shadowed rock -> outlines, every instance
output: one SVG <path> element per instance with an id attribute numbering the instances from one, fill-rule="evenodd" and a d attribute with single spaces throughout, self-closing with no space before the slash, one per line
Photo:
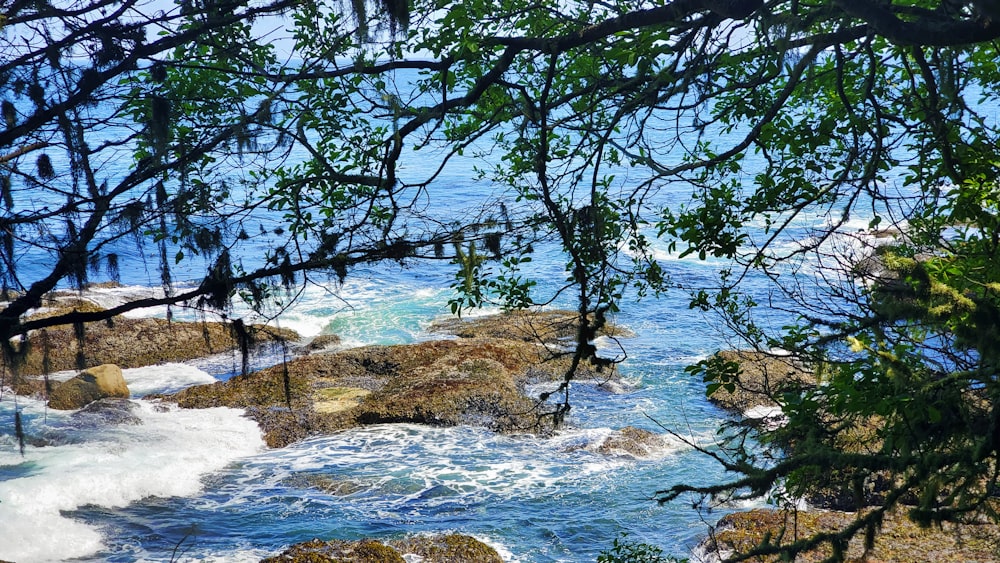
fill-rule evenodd
<path id="1" fill-rule="evenodd" d="M 864 550 L 864 532 L 859 533 L 846 548 L 845 555 L 848 562 L 876 561 L 882 563 L 964 563 L 968 562 L 991 563 L 1000 561 L 996 546 L 1000 544 L 1000 530 L 996 525 L 973 524 L 963 525 L 945 524 L 941 527 L 921 528 L 900 513 L 890 513 L 885 519 L 870 551 Z M 810 511 L 795 512 L 765 509 L 757 509 L 723 516 L 714 532 L 702 545 L 710 553 L 730 554 L 734 552 L 745 552 L 763 541 L 790 543 L 818 533 L 844 529 L 860 514 L 845 512 Z M 799 555 L 795 561 L 815 563 L 830 557 L 832 552 L 827 544 L 817 549 Z M 751 559 L 765 563 L 776 563 L 781 560 L 777 555 Z"/>
<path id="2" fill-rule="evenodd" d="M 337 347 L 341 344 L 341 340 L 340 336 L 333 334 L 325 334 L 314 337 L 305 347 L 306 352 L 314 352 L 326 350 Z"/>
<path id="3" fill-rule="evenodd" d="M 94 323 L 86 327 L 83 343 L 84 358 L 90 366 L 112 362 L 124 368 L 133 368 L 169 362 L 176 362 L 199 358 L 213 354 L 238 349 L 239 345 L 229 325 L 217 322 L 180 322 L 154 318 L 116 318 L 110 326 L 106 323 Z M 33 335 L 30 341 L 30 349 L 21 373 L 26 375 L 42 373 L 43 355 L 47 354 L 50 371 L 57 371 L 74 368 L 79 344 L 72 327 L 61 326 L 47 329 L 47 335 Z M 288 330 L 254 325 L 247 328 L 257 343 L 298 339 L 297 333 Z"/>
<path id="4" fill-rule="evenodd" d="M 239 343 L 230 326 L 219 322 L 183 322 L 154 318 L 131 318 L 117 317 L 108 322 L 85 324 L 82 340 L 72 327 L 63 325 L 32 332 L 20 358 L 16 391 L 21 394 L 42 394 L 45 384 L 32 376 L 61 371 L 78 369 L 77 364 L 82 358 L 85 368 L 105 364 L 114 364 L 126 369 L 172 362 L 180 362 L 239 349 Z M 293 331 L 256 325 L 246 327 L 256 345 L 262 346 L 281 341 L 295 341 L 299 336 Z"/>

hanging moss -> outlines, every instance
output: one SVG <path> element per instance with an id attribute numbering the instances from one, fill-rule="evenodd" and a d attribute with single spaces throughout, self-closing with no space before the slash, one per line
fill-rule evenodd
<path id="1" fill-rule="evenodd" d="M 47 153 L 43 153 L 37 158 L 36 165 L 38 174 L 41 179 L 48 180 L 55 178 L 55 172 L 50 158 Z"/>
<path id="2" fill-rule="evenodd" d="M 0 104 L 0 112 L 2 112 L 3 118 L 7 128 L 12 128 L 16 126 L 17 122 L 17 114 L 16 109 L 12 103 L 7 100 L 3 100 L 2 104 Z"/>
<path id="3" fill-rule="evenodd" d="M 21 413 L 19 410 L 15 412 L 15 434 L 18 441 L 20 454 L 24 457 L 25 447 L 25 435 L 24 433 Z"/>

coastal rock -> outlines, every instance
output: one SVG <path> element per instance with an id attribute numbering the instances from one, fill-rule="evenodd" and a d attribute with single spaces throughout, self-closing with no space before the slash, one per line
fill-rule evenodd
<path id="1" fill-rule="evenodd" d="M 733 392 L 721 387 L 709 396 L 709 400 L 725 409 L 741 413 L 763 413 L 766 409 L 780 406 L 776 398 L 788 390 L 816 385 L 816 379 L 812 372 L 791 356 L 743 350 L 739 351 L 722 351 L 717 354 L 722 360 L 739 363 L 740 371 Z M 764 421 L 769 417 L 763 416 Z"/>
<path id="2" fill-rule="evenodd" d="M 58 410 L 75 410 L 101 399 L 112 397 L 129 399 L 130 393 L 122 374 L 121 368 L 112 364 L 104 364 L 86 370 L 69 380 L 57 386 L 52 392 L 49 398 L 49 407 Z"/>
<path id="3" fill-rule="evenodd" d="M 89 323 L 85 325 L 82 340 L 71 326 L 56 326 L 31 333 L 22 355 L 19 370 L 20 376 L 31 376 L 60 371 L 78 369 L 80 359 L 86 368 L 104 364 L 115 364 L 123 368 L 134 368 L 163 363 L 189 360 L 238 349 L 239 345 L 229 324 L 217 322 L 182 322 L 156 318 L 133 318 L 115 317 L 110 322 Z M 257 345 L 264 345 L 282 340 L 293 341 L 298 339 L 298 335 L 292 331 L 251 324 L 247 329 Z M 29 389 L 21 390 L 28 393 L 38 389 Z M 25 385 L 31 386 L 31 379 Z"/>
<path id="4" fill-rule="evenodd" d="M 278 556 L 262 559 L 260 563 L 406 563 L 405 559 L 395 550 L 380 542 L 372 540 L 348 541 L 325 541 L 314 539 L 309 541 L 294 545 Z"/>
<path id="5" fill-rule="evenodd" d="M 449 334 L 463 338 L 497 338 L 549 344 L 572 344 L 576 338 L 578 326 L 576 312 L 563 310 L 548 310 L 544 311 L 512 311 L 502 314 L 468 318 L 460 318 L 452 317 L 434 322 L 428 329 L 429 331 Z M 603 336 L 626 338 L 636 336 L 630 331 L 609 322 L 600 332 Z"/>
<path id="6" fill-rule="evenodd" d="M 183 408 L 231 407 L 243 408 L 262 426 L 268 446 L 280 447 L 306 437 L 367 424 L 402 422 L 442 425 L 475 424 L 501 432 L 547 432 L 552 422 L 541 416 L 535 400 L 523 394 L 526 384 L 562 378 L 569 364 L 569 357 L 552 355 L 545 347 L 521 341 L 473 338 L 391 346 L 369 346 L 333 353 L 315 354 L 294 358 L 286 363 L 223 382 L 192 387 L 175 394 L 158 398 L 173 401 Z"/>
<path id="7" fill-rule="evenodd" d="M 648 430 L 627 426 L 609 435 L 598 447 L 597 451 L 605 455 L 618 456 L 625 456 L 637 458 L 644 458 L 649 457 L 666 447 L 667 443 L 663 436 Z"/>
<path id="8" fill-rule="evenodd" d="M 405 556 L 411 554 L 419 556 L 421 563 L 504 563 L 495 549 L 472 537 L 460 534 L 449 534 L 442 536 L 414 536 L 388 543 Z"/>
<path id="9" fill-rule="evenodd" d="M 980 563 L 995 563 L 1000 561 L 996 546 L 1000 544 L 1000 528 L 994 525 L 971 524 L 963 525 L 945 524 L 941 527 L 922 528 L 908 519 L 903 512 L 887 514 L 871 550 L 865 555 L 863 531 L 850 542 L 845 553 L 847 562 L 877 561 L 881 563 L 963 563 L 973 561 Z M 823 532 L 842 530 L 858 517 L 858 513 L 831 511 L 787 511 L 767 509 L 756 509 L 751 511 L 734 513 L 723 517 L 712 534 L 702 544 L 704 551 L 725 557 L 737 552 L 744 553 L 765 540 L 786 544 Z M 833 554 L 827 545 L 804 553 L 795 560 L 810 563 L 821 561 Z M 752 559 L 764 563 L 777 562 L 781 560 L 777 555 Z"/>
<path id="10" fill-rule="evenodd" d="M 333 496 L 347 496 L 367 489 L 368 485 L 360 482 L 328 474 L 318 473 L 294 473 L 282 481 L 283 485 L 291 487 L 314 489 Z"/>
<path id="11" fill-rule="evenodd" d="M 333 334 L 323 334 L 313 338 L 305 347 L 305 350 L 310 353 L 320 351 L 331 349 L 341 344 L 341 339 L 339 335 Z"/>
<path id="12" fill-rule="evenodd" d="M 261 563 L 306 563 L 407 563 L 406 555 L 416 556 L 408 559 L 429 563 L 504 563 L 495 549 L 469 536 L 458 534 L 450 534 L 442 536 L 416 536 L 400 540 L 392 540 L 385 543 L 369 539 L 356 541 L 324 541 L 317 539 L 294 545 L 278 556 L 263 559 Z"/>

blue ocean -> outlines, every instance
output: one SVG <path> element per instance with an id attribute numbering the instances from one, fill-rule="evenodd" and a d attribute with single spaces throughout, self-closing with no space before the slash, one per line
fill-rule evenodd
<path id="1" fill-rule="evenodd" d="M 662 241 L 654 255 L 679 288 L 659 298 L 627 296 L 613 321 L 635 332 L 635 338 L 599 342 L 605 355 L 621 358 L 622 384 L 610 391 L 585 380 L 572 384 L 570 417 L 554 438 L 497 435 L 476 427 L 371 426 L 318 437 L 280 449 L 266 448 L 254 423 L 233 409 L 185 410 L 144 400 L 142 396 L 231 377 L 241 361 L 235 354 L 124 371 L 143 424 L 105 427 L 45 407 L 44 403 L 3 392 L 0 411 L 0 559 L 26 563 L 48 561 L 256 561 L 307 539 L 394 538 L 410 534 L 458 532 L 471 535 L 496 548 L 507 562 L 591 562 L 625 532 L 629 541 L 650 543 L 677 557 L 690 557 L 709 526 L 722 514 L 748 505 L 721 505 L 711 512 L 695 511 L 688 500 L 659 505 L 654 493 L 677 483 L 710 483 L 727 477 L 718 466 L 692 445 L 712 449 L 720 424 L 731 416 L 706 401 L 703 382 L 686 374 L 683 368 L 717 350 L 737 346 L 717 318 L 689 308 L 688 288 L 712 288 L 723 262 L 680 256 Z M 372 266 L 352 271 L 343 284 L 317 277 L 271 323 L 309 336 L 339 334 L 345 346 L 410 343 L 435 338 L 426 330 L 432 322 L 450 315 L 454 266 L 416 262 Z M 430 189 L 431 205 L 443 213 L 473 208 L 495 189 L 475 174 L 479 158 L 454 159 Z M 122 287 L 90 290 L 87 297 L 110 306 L 133 296 L 160 291 L 155 248 L 133 249 L 120 260 Z M 629 425 L 664 435 L 663 448 L 641 457 L 600 453 L 596 447 L 613 432 Z M 543 294 L 564 281 L 563 257 L 540 249 L 533 266 Z M 827 209 L 800 215 L 778 245 L 792 247 L 832 221 Z M 804 262 L 793 268 L 805 291 L 821 286 L 820 264 Z M 657 195 L 661 203 L 681 202 L 690 196 L 688 187 L 663 184 Z M 21 411 L 30 443 L 21 456 L 12 423 L 14 409 Z M 404 172 L 418 175 L 437 162 L 420 154 L 405 162 Z M 768 304 L 767 283 L 750 275 L 744 286 Z M 790 318 L 761 304 L 758 314 L 778 327 Z M 845 234 L 866 230 L 869 217 L 857 216 L 841 227 Z M 199 313 L 175 307 L 174 319 L 198 320 Z M 257 366 L 277 363 L 281 356 L 255 358 Z M 575 303 L 563 297 L 551 306 L 573 308 Z M 858 241 L 846 234 L 839 242 L 849 249 Z M 194 258 L 190 271 L 204 271 L 205 264 Z M 174 279 L 183 286 L 186 273 L 179 267 Z M 151 310 L 142 315 L 167 315 L 167 310 Z M 33 266 L 27 256 L 20 272 Z M 748 183 L 755 171 L 743 172 Z M 320 481 L 338 486 L 317 487 Z"/>

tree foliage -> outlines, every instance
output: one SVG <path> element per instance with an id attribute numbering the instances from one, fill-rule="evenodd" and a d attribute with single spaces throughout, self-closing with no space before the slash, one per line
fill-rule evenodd
<path id="1" fill-rule="evenodd" d="M 342 280 L 357 263 L 446 259 L 456 265 L 454 312 L 493 301 L 511 309 L 538 306 L 572 293 L 581 321 L 572 363 L 611 364 L 597 354 L 593 338 L 626 297 L 649 298 L 679 286 L 652 250 L 661 242 L 680 255 L 725 263 L 712 287 L 691 287 L 692 306 L 716 311 L 745 345 L 766 351 L 779 346 L 821 373 L 821 386 L 776 393 L 789 423 L 776 431 L 737 425 L 718 461 L 736 475 L 732 483 L 664 490 L 664 500 L 692 491 L 706 496 L 766 495 L 780 485 L 792 496 L 822 488 L 856 492 L 876 472 L 884 484 L 876 506 L 849 529 L 788 545 L 762 545 L 758 552 L 791 554 L 825 541 L 837 549 L 856 533 L 873 534 L 886 511 L 905 502 L 923 523 L 995 516 L 1000 439 L 996 346 L 1000 311 L 997 264 L 997 52 L 1000 23 L 994 3 L 927 0 L 703 0 L 534 3 L 420 0 L 372 5 L 319 0 L 300 2 L 185 1 L 164 12 L 135 1 L 91 0 L 60 7 L 44 2 L 12 3 L 3 18 L 3 129 L 0 133 L 3 209 L 0 215 L 0 279 L 13 296 L 0 311 L 0 331 L 9 361 L 17 356 L 8 342 L 51 324 L 93 322 L 141 307 L 191 302 L 225 310 L 235 297 L 262 309 L 282 285 L 293 289 L 321 272 Z M 107 311 L 76 312 L 40 320 L 24 317 L 52 289 L 115 277 L 128 245 L 141 256 L 151 248 L 163 295 L 131 301 Z M 494 187 L 477 215 L 444 216 L 428 203 L 452 158 L 489 154 L 478 173 Z M 562 253 L 565 283 L 552 294 L 539 294 L 530 259 L 538 251 Z M 737 370 L 717 362 L 696 367 L 713 389 L 730 384 Z M 279 15 L 288 36 L 280 43 L 252 24 Z M 571 368 L 550 415 L 565 416 Z M 269 249 L 260 261 L 244 262 L 243 249 L 263 243 Z M 875 229 L 898 233 L 891 243 L 872 249 Z M 414 155 L 440 166 L 407 168 Z M 747 279 L 768 279 L 765 290 L 746 287 Z M 207 266 L 196 276 L 189 265 L 199 256 Z M 858 216 L 866 233 L 849 235 Z M 763 445 L 750 448 L 747 433 Z"/>

